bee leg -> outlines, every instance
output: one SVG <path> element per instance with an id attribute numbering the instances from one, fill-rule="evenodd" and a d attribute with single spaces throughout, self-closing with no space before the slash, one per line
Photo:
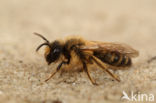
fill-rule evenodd
<path id="1" fill-rule="evenodd" d="M 89 78 L 93 85 L 98 85 L 91 77 L 86 64 L 87 63 L 83 62 L 83 68 L 87 74 Z"/>
<path id="2" fill-rule="evenodd" d="M 59 71 L 63 64 L 67 64 L 67 62 L 63 61 L 58 65 L 58 66 L 55 72 L 50 75 L 51 76 L 44 81 L 46 82 L 50 79 Z"/>
<path id="3" fill-rule="evenodd" d="M 92 60 L 100 67 L 106 71 L 106 72 L 116 80 L 119 82 L 120 82 L 120 80 L 117 75 L 114 74 L 109 71 L 106 67 L 107 66 L 104 66 L 102 62 L 98 59 L 96 57 L 92 56 Z"/>

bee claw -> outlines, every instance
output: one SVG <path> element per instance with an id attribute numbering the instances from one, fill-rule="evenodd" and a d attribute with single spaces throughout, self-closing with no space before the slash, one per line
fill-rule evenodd
<path id="1" fill-rule="evenodd" d="M 98 86 L 100 84 L 98 84 L 95 82 L 91 84 Z"/>

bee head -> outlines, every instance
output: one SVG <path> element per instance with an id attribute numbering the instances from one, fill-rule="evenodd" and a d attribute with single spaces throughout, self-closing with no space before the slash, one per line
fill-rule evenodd
<path id="1" fill-rule="evenodd" d="M 59 41 L 55 41 L 51 43 L 44 37 L 40 34 L 36 33 L 33 33 L 36 35 L 40 37 L 47 42 L 41 44 L 41 46 L 40 44 L 36 50 L 37 52 L 42 46 L 46 45 L 47 46 L 46 49 L 45 54 L 45 58 L 49 66 L 52 62 L 54 62 L 59 59 L 60 56 L 62 52 L 62 47 Z"/>
<path id="2" fill-rule="evenodd" d="M 45 53 L 45 58 L 48 64 L 48 65 L 52 63 L 53 62 L 54 62 L 59 59 L 60 56 L 62 52 L 62 47 L 58 41 L 54 41 L 54 42 L 50 44 L 50 48 L 49 45 L 47 48 L 49 48 Z"/>

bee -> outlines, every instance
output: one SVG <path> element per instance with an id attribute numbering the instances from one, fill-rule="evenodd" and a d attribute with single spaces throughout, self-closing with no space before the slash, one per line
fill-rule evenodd
<path id="1" fill-rule="evenodd" d="M 120 80 L 117 75 L 116 75 L 111 72 L 110 72 L 108 68 L 113 69 L 111 70 L 116 70 L 120 68 L 130 67 L 132 65 L 132 61 L 131 58 L 137 57 L 139 54 L 139 52 L 131 47 L 125 44 L 117 43 L 102 42 L 96 41 L 88 41 L 81 38 L 77 38 L 75 37 L 62 41 L 56 40 L 52 42 L 49 42 L 45 37 L 38 33 L 33 33 L 36 35 L 42 38 L 45 42 L 39 45 L 36 50 L 37 52 L 42 46 L 46 46 L 45 53 L 44 52 L 46 62 L 47 62 L 49 66 L 52 63 L 58 62 L 59 58 L 62 56 L 64 57 L 59 64 L 56 69 L 56 71 L 51 74 L 50 77 L 45 80 L 45 82 L 52 78 L 61 68 L 64 65 L 70 65 L 72 58 L 76 58 L 72 56 L 73 52 L 78 58 L 83 67 L 84 72 L 85 71 L 89 78 L 92 84 L 97 85 L 97 84 L 94 79 L 93 80 L 89 72 L 88 65 L 90 65 L 94 63 L 98 66 L 104 70 L 112 77 L 119 82 Z"/>

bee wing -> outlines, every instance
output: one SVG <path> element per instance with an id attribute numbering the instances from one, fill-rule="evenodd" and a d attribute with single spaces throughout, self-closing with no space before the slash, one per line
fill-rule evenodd
<path id="1" fill-rule="evenodd" d="M 130 57 L 137 57 L 139 54 L 139 52 L 128 45 L 120 43 L 115 43 L 111 42 L 113 43 L 105 42 L 91 41 L 86 42 L 86 45 L 81 46 L 80 49 L 84 51 L 86 50 L 89 51 L 100 51 L 101 53 L 104 52 L 114 52 L 112 51 L 118 52 L 122 54 L 124 54 Z"/>

